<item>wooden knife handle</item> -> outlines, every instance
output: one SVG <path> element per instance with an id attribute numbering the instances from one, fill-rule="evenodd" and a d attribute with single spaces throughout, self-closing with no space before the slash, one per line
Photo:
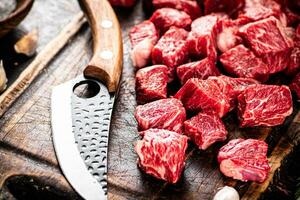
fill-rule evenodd
<path id="1" fill-rule="evenodd" d="M 78 0 L 87 17 L 92 31 L 93 41 L 93 55 L 88 65 L 84 70 L 84 76 L 94 78 L 100 81 L 105 83 L 108 88 L 109 92 L 116 92 L 119 82 L 122 71 L 123 61 L 123 51 L 122 38 L 120 26 L 117 18 L 111 6 L 107 0 Z"/>

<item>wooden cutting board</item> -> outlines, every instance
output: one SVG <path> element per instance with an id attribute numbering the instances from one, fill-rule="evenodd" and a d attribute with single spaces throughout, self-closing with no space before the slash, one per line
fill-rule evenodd
<path id="1" fill-rule="evenodd" d="M 109 189 L 109 198 L 114 199 L 211 199 L 217 190 L 224 185 L 236 186 L 243 199 L 257 199 L 263 194 L 272 181 L 275 171 L 279 169 L 283 160 L 293 149 L 299 138 L 298 134 L 300 118 L 299 105 L 295 103 L 293 116 L 289 117 L 284 125 L 274 128 L 258 128 L 240 129 L 236 126 L 237 120 L 234 113 L 225 118 L 226 126 L 229 132 L 229 139 L 240 137 L 265 139 L 269 144 L 269 158 L 272 169 L 268 180 L 262 184 L 237 182 L 224 176 L 220 173 L 216 159 L 216 153 L 222 144 L 217 144 L 205 151 L 197 150 L 193 145 L 189 145 L 185 169 L 181 179 L 176 185 L 170 185 L 146 175 L 138 169 L 136 163 L 137 157 L 133 148 L 133 143 L 140 138 L 137 133 L 137 125 L 133 114 L 136 106 L 135 95 L 135 83 L 134 76 L 135 70 L 132 66 L 129 55 L 130 47 L 128 36 L 129 29 L 134 25 L 145 19 L 140 2 L 133 10 L 116 10 L 123 30 L 124 50 L 124 67 L 119 97 L 113 115 L 110 141 L 109 146 L 109 171 L 108 175 Z M 2 117 L 0 121 L 0 199 L 80 199 L 72 189 L 62 175 L 54 153 L 51 135 L 50 116 L 50 96 L 52 87 L 73 78 L 82 72 L 83 68 L 87 63 L 91 55 L 91 32 L 85 23 L 73 38 L 44 69 L 38 69 L 40 74 L 17 100 L 15 95 L 6 97 L 8 102 L 15 101 Z M 62 0 L 53 1 L 49 0 L 36 0 L 32 11 L 22 26 L 29 28 L 39 25 L 41 43 L 39 45 L 37 57 L 41 54 L 47 43 L 51 42 L 72 18 L 78 17 L 79 8 L 76 1 Z M 13 94 L 24 90 L 24 85 L 28 85 L 31 81 L 26 81 L 31 74 L 29 73 L 26 80 L 13 90 Z M 34 59 L 25 61 L 19 66 L 24 70 Z M 15 78 L 20 74 L 20 69 L 15 72 L 10 69 L 10 77 Z M 38 16 L 43 23 L 35 24 Z M 7 59 L 8 55 L 0 55 Z"/>

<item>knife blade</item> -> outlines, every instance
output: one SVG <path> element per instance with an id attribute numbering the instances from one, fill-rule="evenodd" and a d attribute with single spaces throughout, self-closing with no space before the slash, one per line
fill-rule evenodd
<path id="1" fill-rule="evenodd" d="M 107 199 L 107 162 L 108 146 L 110 123 L 114 102 L 116 98 L 120 78 L 122 70 L 123 47 L 120 26 L 116 16 L 112 8 L 107 0 L 78 0 L 88 19 L 92 31 L 93 41 L 93 55 L 90 61 L 83 71 L 83 74 L 67 82 L 53 88 L 51 98 L 51 119 L 53 143 L 56 155 L 61 169 L 64 175 L 73 188 L 85 199 L 90 200 Z M 76 95 L 74 91 L 82 85 L 88 85 L 87 90 L 92 90 L 93 94 L 87 98 Z"/>

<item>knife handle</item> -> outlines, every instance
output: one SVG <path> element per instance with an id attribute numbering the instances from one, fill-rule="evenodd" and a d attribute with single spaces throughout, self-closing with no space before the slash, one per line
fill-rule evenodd
<path id="1" fill-rule="evenodd" d="M 108 88 L 109 92 L 116 92 L 119 82 L 122 70 L 123 60 L 123 51 L 122 36 L 120 26 L 117 18 L 114 11 L 111 6 L 107 0 L 79 0 L 79 2 L 88 19 L 92 31 L 93 41 L 93 55 L 88 65 L 84 70 L 84 76 L 94 78 L 100 81 L 105 83 Z"/>

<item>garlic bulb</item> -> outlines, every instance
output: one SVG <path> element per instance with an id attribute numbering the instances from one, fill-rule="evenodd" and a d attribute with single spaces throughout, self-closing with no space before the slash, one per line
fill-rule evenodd
<path id="1" fill-rule="evenodd" d="M 232 187 L 226 186 L 222 188 L 222 189 L 217 192 L 213 199 L 214 200 L 238 200 L 240 199 L 239 196 L 238 192 Z"/>
<path id="2" fill-rule="evenodd" d="M 6 86 L 7 80 L 7 79 L 5 71 L 3 66 L 3 62 L 1 60 L 0 63 L 0 93 L 5 90 L 7 85 Z"/>
<path id="3" fill-rule="evenodd" d="M 36 51 L 38 40 L 39 34 L 38 36 L 38 31 L 39 30 L 35 29 L 34 30 L 22 37 L 14 46 L 15 51 L 20 54 L 23 54 L 29 57 L 34 55 Z"/>

